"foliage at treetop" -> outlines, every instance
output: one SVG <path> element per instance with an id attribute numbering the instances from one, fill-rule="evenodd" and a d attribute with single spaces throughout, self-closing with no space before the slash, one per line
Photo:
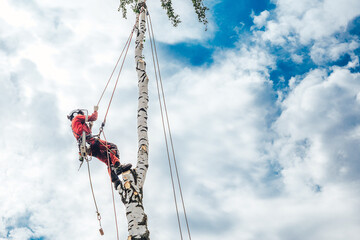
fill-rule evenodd
<path id="1" fill-rule="evenodd" d="M 179 15 L 175 13 L 172 4 L 172 0 L 160 0 L 162 8 L 166 10 L 167 15 L 172 24 L 172 25 L 176 27 L 181 21 Z M 197 15 L 199 22 L 202 22 L 207 28 L 208 21 L 206 17 L 206 11 L 209 10 L 203 3 L 203 0 L 192 0 L 193 6 Z M 137 12 L 136 6 L 138 2 L 138 0 L 120 0 L 120 5 L 118 10 L 123 12 L 123 17 L 126 18 L 127 16 L 127 6 L 130 5 L 134 12 Z"/>

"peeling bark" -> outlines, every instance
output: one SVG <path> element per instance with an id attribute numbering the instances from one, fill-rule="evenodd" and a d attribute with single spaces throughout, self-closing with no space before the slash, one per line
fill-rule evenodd
<path id="1" fill-rule="evenodd" d="M 115 188 L 118 192 L 126 208 L 126 213 L 128 224 L 128 229 L 129 235 L 128 240 L 149 240 L 149 231 L 147 225 L 147 216 L 144 211 L 143 202 L 143 187 L 148 167 L 148 129 L 147 125 L 148 93 L 148 77 L 146 73 L 146 65 L 142 54 L 146 29 L 146 11 L 145 0 L 138 0 L 139 11 L 137 17 L 138 21 L 136 25 L 135 56 L 136 69 L 138 77 L 138 85 L 139 91 L 138 104 L 137 121 L 138 145 L 137 164 L 135 168 L 122 174 L 122 180 L 116 179 L 114 182 Z"/>

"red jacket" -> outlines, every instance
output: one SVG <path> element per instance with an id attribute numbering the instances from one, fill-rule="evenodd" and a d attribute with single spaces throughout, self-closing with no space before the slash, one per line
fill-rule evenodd
<path id="1" fill-rule="evenodd" d="M 85 123 L 85 119 L 86 117 L 87 116 L 78 114 L 79 115 L 75 116 L 73 120 L 71 125 L 73 132 L 74 135 L 77 140 L 80 138 L 83 132 L 84 130 L 86 135 L 87 135 L 91 134 L 91 130 L 87 124 Z M 88 117 L 88 121 L 96 121 L 99 113 L 95 112 L 93 114 Z"/>

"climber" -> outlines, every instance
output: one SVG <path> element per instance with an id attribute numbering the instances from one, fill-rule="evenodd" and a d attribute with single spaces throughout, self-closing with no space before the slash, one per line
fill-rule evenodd
<path id="1" fill-rule="evenodd" d="M 114 174 L 110 174 L 114 172 L 116 175 L 120 175 L 121 173 L 131 169 L 132 165 L 128 164 L 121 165 L 119 159 L 119 152 L 117 146 L 114 144 L 100 139 L 99 136 L 93 136 L 91 130 L 92 122 L 97 120 L 98 114 L 98 106 L 94 106 L 94 113 L 89 116 L 83 114 L 87 110 L 78 109 L 74 110 L 67 116 L 71 123 L 71 127 L 74 135 L 78 142 L 79 147 L 80 161 L 84 161 L 82 155 L 80 152 L 80 147 L 82 143 L 82 135 L 85 131 L 86 139 L 86 143 L 90 146 L 87 152 L 88 155 L 96 157 L 107 165 L 109 170 L 109 174 L 113 177 Z M 110 158 L 110 166 L 108 166 L 108 155 Z M 89 125 L 87 122 L 90 122 L 90 127 Z"/>

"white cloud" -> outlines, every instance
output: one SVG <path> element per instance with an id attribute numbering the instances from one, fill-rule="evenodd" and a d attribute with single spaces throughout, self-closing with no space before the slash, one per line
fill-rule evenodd
<path id="1" fill-rule="evenodd" d="M 309 73 L 291 93 L 283 103 L 282 106 L 284 110 L 275 125 L 277 131 L 281 136 L 275 144 L 280 150 L 280 159 L 282 159 L 286 171 L 298 170 L 303 168 L 302 177 L 305 181 L 310 181 L 314 180 L 316 184 L 324 184 L 346 179 L 355 179 L 359 170 L 357 145 L 360 139 L 349 138 L 352 133 L 360 124 L 357 120 L 359 118 L 358 113 L 360 106 L 356 100 L 356 96 L 360 90 L 359 79 L 359 74 L 351 74 L 348 69 L 334 68 L 332 73 L 328 76 L 326 71 L 316 70 Z"/>
<path id="2" fill-rule="evenodd" d="M 313 45 L 311 49 L 311 59 L 317 64 L 323 64 L 330 60 L 331 61 L 335 61 L 340 58 L 344 54 L 353 52 L 355 49 L 359 48 L 360 44 L 358 41 L 353 40 L 349 42 L 342 42 L 338 39 L 334 38 L 326 40 L 325 40 L 321 42 L 318 42 Z"/>
<path id="3" fill-rule="evenodd" d="M 335 0 L 315 1 L 307 1 L 278 0 L 276 3 L 276 7 L 275 12 L 277 16 L 277 19 L 268 23 L 268 28 L 265 32 L 263 38 L 267 40 L 278 42 L 282 38 L 287 38 L 291 35 L 294 34 L 298 36 L 300 43 L 305 44 L 309 43 L 312 40 L 318 40 L 330 36 L 336 32 L 345 28 L 350 20 L 359 15 L 360 7 L 360 3 L 355 0 L 348 0 L 340 2 Z"/>
<path id="4" fill-rule="evenodd" d="M 303 57 L 300 55 L 296 54 L 292 54 L 291 57 L 292 60 L 296 63 L 301 64 L 303 61 Z"/>
<path id="5" fill-rule="evenodd" d="M 2 9 L 2 19 L 3 19 L 13 27 L 22 27 L 24 28 L 33 27 L 36 25 L 35 21 L 34 21 L 31 13 L 25 10 L 21 9 L 14 8 L 10 3 L 6 1 L 2 1 L 0 4 L 0 8 Z"/>
<path id="6" fill-rule="evenodd" d="M 353 0 L 349 0 L 340 2 L 335 0 L 315 1 L 303 1 L 280 0 L 276 1 L 276 8 L 271 12 L 277 17 L 270 20 L 265 23 L 265 30 L 261 32 L 261 36 L 264 41 L 268 41 L 275 45 L 280 45 L 290 51 L 297 48 L 300 49 L 304 46 L 312 45 L 311 58 L 317 64 L 322 64 L 336 60 L 344 54 L 349 53 L 359 46 L 359 41 L 357 38 L 353 39 L 346 35 L 346 29 L 349 22 L 360 14 L 360 5 L 359 1 Z M 263 19 L 262 14 L 254 17 L 254 23 L 257 24 L 256 20 Z M 350 38 L 346 41 L 342 40 L 345 38 Z"/>
<path id="7" fill-rule="evenodd" d="M 268 18 L 270 14 L 269 11 L 266 10 L 262 12 L 261 11 L 260 15 L 257 16 L 252 13 L 252 16 L 254 20 L 253 21 L 256 26 L 256 27 L 261 28 L 267 23 L 267 18 Z"/>
<path id="8" fill-rule="evenodd" d="M 216 52 L 211 67 L 189 68 L 171 58 L 160 59 L 163 68 L 169 77 L 164 80 L 173 135 L 191 230 L 195 239 L 243 238 L 248 239 L 358 239 L 360 218 L 358 188 L 359 156 L 359 74 L 347 70 L 350 66 L 312 70 L 302 76 L 294 76 L 282 100 L 276 98 L 268 72 L 275 67 L 276 55 L 271 55 L 259 37 L 276 44 L 291 43 L 288 47 L 294 61 L 301 63 L 303 56 L 296 53 L 296 43 L 314 41 L 311 54 L 318 61 L 335 60 L 345 53 L 351 53 L 359 44 L 355 41 L 347 43 L 327 37 L 345 27 L 348 20 L 358 12 L 358 3 L 350 1 L 340 6 L 334 1 L 278 1 L 276 9 L 253 17 L 258 26 L 267 26 L 264 33 L 258 31 L 251 44 L 241 43 L 234 49 Z M 40 1 L 4 1 L 0 11 L 21 12 L 30 19 L 28 23 L 9 17 L 0 19 L 0 90 L 2 115 L 0 119 L 1 132 L 0 169 L 0 238 L 10 237 L 17 239 L 43 236 L 50 239 L 99 239 L 98 227 L 85 167 L 78 174 L 77 149 L 65 116 L 71 109 L 79 107 L 91 108 L 99 96 L 132 24 L 131 15 L 128 21 L 121 20 L 116 4 L 104 4 L 98 1 L 65 1 L 60 2 Z M 170 239 L 176 232 L 176 220 L 172 198 L 154 81 L 153 76 L 150 80 L 150 168 L 145 187 L 145 209 L 149 217 L 151 237 L 155 239 Z M 136 151 L 136 80 L 133 68 L 133 54 L 131 49 L 113 104 L 106 128 L 108 139 L 119 145 L 123 161 L 135 163 Z M 163 29 L 155 30 L 160 41 L 171 43 L 186 40 L 203 40 L 202 27 L 190 13 L 190 3 L 175 2 L 178 9 L 185 5 L 182 28 L 173 30 L 165 23 L 166 15 L 155 0 L 153 7 L 153 24 Z M 91 165 L 94 186 L 105 232 L 103 239 L 113 239 L 115 235 L 110 188 L 104 164 L 94 159 Z M 116 195 L 121 239 L 127 236 L 124 208 Z M 339 20 L 334 26 L 332 16 L 321 16 L 318 12 L 338 15 Z M 108 97 L 100 107 L 100 122 Z M 358 58 L 352 55 L 352 65 L 358 66 Z M 150 55 L 147 59 L 150 74 L 152 65 Z"/>

